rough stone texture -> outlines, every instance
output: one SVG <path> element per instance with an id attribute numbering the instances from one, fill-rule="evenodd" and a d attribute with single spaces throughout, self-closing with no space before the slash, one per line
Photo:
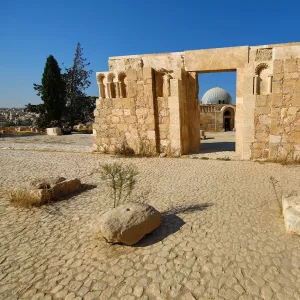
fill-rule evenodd
<path id="1" fill-rule="evenodd" d="M 93 128 L 95 139 L 94 150 L 102 152 L 134 152 L 140 154 L 154 154 L 163 152 L 171 155 L 187 153 L 191 151 L 198 151 L 200 143 L 199 126 L 199 104 L 197 98 L 197 88 L 196 73 L 186 72 L 182 69 L 168 71 L 164 69 L 155 70 L 149 67 L 141 67 L 137 66 L 137 70 L 132 68 L 121 72 L 114 71 L 97 74 L 100 97 L 96 102 L 96 108 L 94 112 L 95 120 Z"/>
<path id="2" fill-rule="evenodd" d="M 0 298 L 5 300 L 20 299 L 98 299 L 102 300 L 125 299 L 184 299 L 192 296 L 196 299 L 273 299 L 296 300 L 300 298 L 299 288 L 300 276 L 300 240 L 298 236 L 287 234 L 269 178 L 273 176 L 286 194 L 294 190 L 300 194 L 300 177 L 299 166 L 283 166 L 279 164 L 191 159 L 127 158 L 113 158 L 108 155 L 97 155 L 85 153 L 36 152 L 15 150 L 0 150 Z M 140 173 L 136 189 L 133 194 L 134 199 L 141 198 L 141 191 L 147 192 L 144 200 L 163 213 L 161 226 L 133 247 L 121 245 L 110 245 L 94 236 L 87 225 L 106 211 L 113 204 L 104 190 L 97 173 L 93 173 L 96 165 L 117 162 L 137 164 Z M 73 197 L 71 201 L 60 201 L 46 207 L 27 209 L 11 207 L 5 192 L 21 182 L 38 177 L 61 176 L 68 178 L 81 177 L 86 184 L 98 186 Z"/>
<path id="3" fill-rule="evenodd" d="M 54 128 L 48 128 L 46 129 L 47 135 L 53 135 L 57 136 L 58 135 L 62 135 L 62 133 L 61 128 L 57 127 L 52 127 Z"/>
<path id="4" fill-rule="evenodd" d="M 96 73 L 99 90 L 99 98 L 95 112 L 94 132 L 95 136 L 95 151 L 112 152 L 125 143 L 133 152 L 142 153 L 147 147 L 147 152 L 154 154 L 164 152 L 183 154 L 199 151 L 200 138 L 199 133 L 200 125 L 218 123 L 217 128 L 223 121 L 221 113 L 216 123 L 216 117 L 206 113 L 199 116 L 200 110 L 204 111 L 206 107 L 201 108 L 198 99 L 198 73 L 217 71 L 236 71 L 237 76 L 236 89 L 236 108 L 234 124 L 237 133 L 236 151 L 242 159 L 283 160 L 298 160 L 300 156 L 300 76 L 300 43 L 283 44 L 210 49 L 161 54 L 114 57 L 109 59 L 109 72 Z"/>
<path id="5" fill-rule="evenodd" d="M 206 131 L 224 131 L 224 114 L 226 111 L 230 112 L 229 122 L 230 124 L 230 130 L 233 130 L 235 126 L 235 105 L 227 105 L 219 104 L 221 105 L 215 104 L 210 104 L 206 105 L 202 104 L 201 106 L 200 104 L 200 128 Z"/>
<path id="6" fill-rule="evenodd" d="M 68 195 L 78 191 L 81 187 L 81 182 L 78 178 L 72 179 L 67 179 L 63 177 L 58 176 L 48 178 L 36 179 L 32 180 L 29 184 L 31 191 L 30 189 L 31 194 L 39 198 L 40 198 L 40 203 L 42 204 L 51 200 L 60 198 Z"/>
<path id="7" fill-rule="evenodd" d="M 161 214 L 151 206 L 146 204 L 132 203 L 127 203 L 111 210 L 107 212 L 98 219 L 100 220 L 94 220 L 91 227 L 93 232 L 98 235 L 104 237 L 107 242 L 112 243 L 122 243 L 127 245 L 131 245 L 135 244 L 143 238 L 147 234 L 159 227 L 161 223 Z"/>
<path id="8" fill-rule="evenodd" d="M 286 229 L 288 232 L 295 233 L 299 235 L 300 235 L 300 196 L 290 196 L 292 197 L 287 197 L 282 199 L 282 206 Z"/>
<path id="9" fill-rule="evenodd" d="M 249 46 L 243 46 L 241 47 L 236 47 L 222 48 L 199 50 L 185 51 L 185 66 L 187 71 L 214 71 L 231 70 L 235 70 L 238 68 L 243 68 L 245 64 L 248 60 L 248 56 Z"/>

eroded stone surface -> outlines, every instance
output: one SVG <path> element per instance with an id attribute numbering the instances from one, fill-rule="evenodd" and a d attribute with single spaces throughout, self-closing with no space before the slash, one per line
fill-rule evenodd
<path id="1" fill-rule="evenodd" d="M 173 153 L 188 154 L 198 152 L 200 141 L 199 128 L 206 130 L 236 129 L 236 150 L 239 158 L 246 159 L 296 161 L 300 159 L 300 43 L 295 43 L 194 50 L 177 53 L 169 53 L 123 56 L 110 58 L 108 72 L 97 72 L 96 76 L 99 89 L 99 98 L 96 102 L 95 117 L 93 128 L 95 140 L 94 149 L 103 153 L 119 152 L 121 145 L 136 153 L 146 152 L 150 154 L 164 153 L 168 152 Z M 232 71 L 236 70 L 236 106 L 200 105 L 198 98 L 198 73 Z"/>
<path id="2" fill-rule="evenodd" d="M 282 203 L 283 214 L 285 222 L 286 230 L 289 232 L 294 233 L 300 235 L 300 196 L 290 196 L 292 197 L 287 197 L 283 198 Z"/>
<path id="3" fill-rule="evenodd" d="M 285 194 L 295 190 L 300 193 L 300 177 L 299 166 L 287 166 L 249 162 L 190 159 L 156 159 L 114 158 L 99 155 L 1 150 L 0 171 L 0 299 L 143 299 L 214 299 L 299 299 L 300 265 L 300 238 L 286 233 L 269 177 L 273 176 Z M 158 229 L 133 247 L 109 244 L 94 237 L 87 225 L 113 205 L 103 187 L 99 174 L 95 172 L 95 166 L 116 161 L 137 164 L 140 173 L 133 198 L 142 199 L 163 213 L 162 224 Z M 27 181 L 34 178 L 59 175 L 68 178 L 78 177 L 91 186 L 98 186 L 67 200 L 58 202 L 46 207 L 27 209 L 11 207 L 5 192 L 21 181 Z"/>
<path id="4" fill-rule="evenodd" d="M 102 236 L 108 243 L 122 243 L 128 245 L 133 245 L 143 238 L 147 234 L 148 234 L 157 228 L 161 223 L 161 216 L 159 212 L 150 205 L 137 203 L 127 203 L 111 210 L 110 210 L 100 217 L 92 222 L 91 228 L 94 233 L 100 237 Z"/>
<path id="5" fill-rule="evenodd" d="M 60 176 L 55 176 L 57 177 L 52 177 L 37 179 L 32 180 L 29 184 L 31 188 L 31 194 L 39 198 L 41 203 L 42 204 L 51 200 L 56 200 L 62 197 L 69 195 L 78 191 L 81 187 L 81 182 L 78 178 L 70 179 L 65 178 Z"/>

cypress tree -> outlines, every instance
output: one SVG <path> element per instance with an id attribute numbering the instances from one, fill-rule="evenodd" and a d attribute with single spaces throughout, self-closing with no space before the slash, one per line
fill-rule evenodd
<path id="1" fill-rule="evenodd" d="M 41 98 L 44 103 L 44 116 L 45 122 L 47 126 L 56 126 L 61 124 L 61 120 L 63 111 L 65 107 L 65 100 L 66 90 L 65 83 L 60 72 L 60 69 L 57 62 L 51 54 L 47 59 L 42 78 L 42 84 L 40 92 Z"/>

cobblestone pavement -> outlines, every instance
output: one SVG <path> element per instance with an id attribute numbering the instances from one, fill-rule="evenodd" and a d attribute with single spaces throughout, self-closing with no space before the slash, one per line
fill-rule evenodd
<path id="1" fill-rule="evenodd" d="M 285 233 L 284 223 L 279 211 L 274 190 L 270 182 L 270 175 L 277 180 L 277 193 L 300 193 L 300 167 L 271 164 L 261 164 L 253 162 L 205 160 L 184 158 L 177 159 L 159 158 L 114 158 L 107 155 L 43 152 L 0 150 L 0 299 L 87 299 L 161 300 L 166 299 L 273 299 L 287 300 L 300 299 L 300 237 Z M 115 161 L 136 164 L 140 173 L 133 199 L 145 201 L 164 213 L 162 226 L 133 247 L 107 244 L 90 233 L 89 224 L 104 213 L 112 204 L 96 170 L 101 163 Z M 79 176 L 85 184 L 90 185 L 90 189 L 69 199 L 39 208 L 28 209 L 12 207 L 8 202 L 7 191 L 33 178 L 47 175 L 59 175 L 69 177 Z"/>

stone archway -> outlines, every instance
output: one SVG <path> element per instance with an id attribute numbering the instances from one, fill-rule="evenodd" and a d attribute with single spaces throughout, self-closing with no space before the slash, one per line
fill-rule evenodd
<path id="1" fill-rule="evenodd" d="M 231 107 L 224 107 L 222 108 L 223 114 L 223 125 L 224 131 L 233 131 L 235 124 L 234 119 L 235 121 L 235 110 Z"/>

